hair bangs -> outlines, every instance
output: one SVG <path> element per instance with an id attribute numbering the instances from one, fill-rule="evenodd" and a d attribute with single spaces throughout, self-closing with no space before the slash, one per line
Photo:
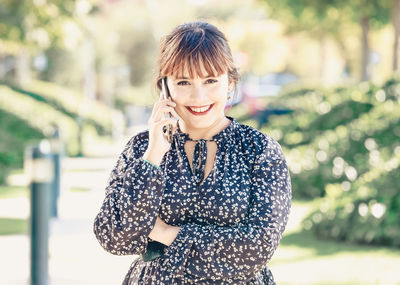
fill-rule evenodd
<path id="1" fill-rule="evenodd" d="M 178 77 L 183 77 L 186 71 L 191 79 L 197 76 L 203 78 L 207 76 L 216 77 L 227 72 L 229 70 L 229 66 L 225 59 L 224 55 L 218 51 L 218 49 L 206 41 L 202 41 L 194 50 L 189 51 L 186 49 L 181 49 L 180 52 L 172 56 L 171 60 L 167 60 L 171 64 L 166 64 L 162 74 Z"/>

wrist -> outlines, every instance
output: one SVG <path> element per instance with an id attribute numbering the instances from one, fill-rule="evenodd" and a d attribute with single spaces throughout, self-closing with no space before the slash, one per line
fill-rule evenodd
<path id="1" fill-rule="evenodd" d="M 170 246 L 175 239 L 179 232 L 180 228 L 179 226 L 169 226 L 165 229 L 166 237 L 165 244 L 168 246 Z"/>
<path id="2" fill-rule="evenodd" d="M 154 166 L 160 167 L 161 161 L 162 161 L 162 157 L 161 155 L 161 160 L 159 155 L 154 155 L 151 153 L 147 151 L 146 151 L 142 157 L 142 158 L 150 163 L 156 165 Z"/>
<path id="3" fill-rule="evenodd" d="M 155 225 L 148 237 L 155 241 L 157 241 L 167 246 L 170 246 L 175 239 L 181 227 L 177 226 L 172 226 L 157 220 Z"/>
<path id="4" fill-rule="evenodd" d="M 161 221 L 159 217 L 157 217 L 156 222 L 152 230 L 149 235 L 149 237 L 153 240 L 160 242 L 162 242 L 162 239 L 165 234 L 166 228 L 164 224 Z"/>

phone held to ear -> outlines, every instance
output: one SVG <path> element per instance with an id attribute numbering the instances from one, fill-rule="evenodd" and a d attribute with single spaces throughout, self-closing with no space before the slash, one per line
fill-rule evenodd
<path id="1" fill-rule="evenodd" d="M 165 77 L 163 78 L 162 79 L 162 91 L 163 97 L 164 99 L 168 99 L 170 96 L 169 91 L 167 87 L 166 81 L 166 77 Z M 165 128 L 165 125 L 162 132 L 167 133 L 169 143 L 172 143 L 172 140 L 173 136 L 172 131 L 173 127 L 172 124 L 168 124 Z M 171 118 L 171 113 L 168 112 L 167 116 L 170 118 Z"/>

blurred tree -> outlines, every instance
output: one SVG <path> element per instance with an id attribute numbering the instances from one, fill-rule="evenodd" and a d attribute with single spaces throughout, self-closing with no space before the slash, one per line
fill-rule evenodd
<path id="1" fill-rule="evenodd" d="M 397 71 L 399 68 L 398 59 L 399 47 L 400 27 L 400 0 L 393 0 L 392 19 L 394 30 L 394 34 L 393 55 L 393 62 L 392 67 L 393 65 L 393 71 Z"/>
<path id="2" fill-rule="evenodd" d="M 339 5 L 343 5 L 342 7 L 348 6 L 352 7 L 355 13 L 352 19 L 355 23 L 360 23 L 362 32 L 362 58 L 361 62 L 362 66 L 361 71 L 362 73 L 361 78 L 363 81 L 370 79 L 370 73 L 368 69 L 369 61 L 370 50 L 369 35 L 371 28 L 378 29 L 385 25 L 389 23 L 391 18 L 390 15 L 393 0 L 356 0 L 348 1 L 340 0 Z"/>
<path id="3" fill-rule="evenodd" d="M 342 50 L 343 57 L 346 61 L 346 66 L 352 66 L 349 62 L 350 58 L 349 54 L 346 50 L 345 39 L 350 34 L 354 34 L 357 26 L 361 28 L 361 80 L 367 80 L 370 76 L 368 68 L 370 51 L 369 34 L 371 28 L 376 29 L 380 28 L 390 22 L 391 17 L 390 12 L 395 0 L 331 0 L 327 1 L 307 0 L 262 0 L 267 2 L 270 8 L 270 15 L 284 22 L 287 26 L 287 33 L 291 33 L 306 32 L 316 39 L 319 39 L 323 48 L 325 38 L 330 37 L 334 39 Z M 322 60 L 321 64 L 325 64 Z"/>
<path id="4" fill-rule="evenodd" d="M 61 39 L 64 21 L 72 18 L 75 8 L 75 1 L 71 0 L 33 1 L 20 1 L 2 0 L 0 3 L 0 40 L 7 42 L 13 42 L 22 45 L 44 48 L 48 47 Z"/>
<path id="5" fill-rule="evenodd" d="M 95 4 L 98 0 L 83 0 L 79 1 L 71 0 L 54 0 L 22 1 L 0 0 L 0 54 L 12 55 L 17 58 L 15 68 L 17 82 L 21 83 L 29 77 L 30 57 L 35 54 L 40 53 L 48 48 L 57 46 L 69 48 L 73 48 L 76 44 L 79 37 L 81 37 L 81 29 L 79 21 L 79 16 L 96 10 Z"/>
<path id="6" fill-rule="evenodd" d="M 79 55 L 79 50 L 68 50 L 60 47 L 54 46 L 50 47 L 43 52 L 47 59 L 47 63 L 45 68 L 40 72 L 38 72 L 38 79 L 46 81 L 55 83 L 62 86 L 67 86 L 73 90 L 79 90 L 81 83 L 83 75 L 83 71 L 80 67 L 80 63 L 77 59 Z"/>

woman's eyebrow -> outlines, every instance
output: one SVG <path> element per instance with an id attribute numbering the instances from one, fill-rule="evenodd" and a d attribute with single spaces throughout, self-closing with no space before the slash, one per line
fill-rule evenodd
<path id="1" fill-rule="evenodd" d="M 179 78 L 175 78 L 175 80 L 187 79 L 191 79 L 187 77 L 177 77 Z M 215 77 L 211 75 L 207 75 L 204 79 L 210 78 L 213 77 Z"/>

